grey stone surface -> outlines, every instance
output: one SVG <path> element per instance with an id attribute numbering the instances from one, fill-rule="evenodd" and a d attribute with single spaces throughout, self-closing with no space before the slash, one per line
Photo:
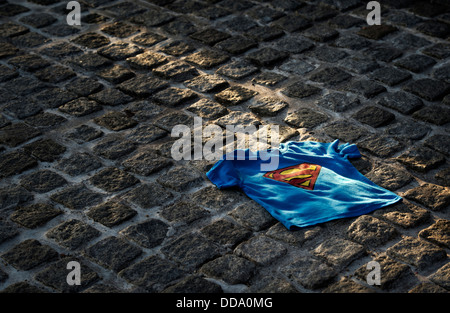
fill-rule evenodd
<path id="1" fill-rule="evenodd" d="M 55 250 L 50 247 L 46 245 L 42 245 L 38 240 L 32 239 L 28 239 L 23 241 L 10 249 L 1 255 L 1 258 L 5 260 L 9 264 L 19 270 L 29 270 L 37 266 L 56 259 L 58 258 L 58 254 Z"/>
<path id="2" fill-rule="evenodd" d="M 406 278 L 413 276 L 411 270 L 407 265 L 397 261 L 388 256 L 383 255 L 373 260 L 380 264 L 380 270 L 383 274 L 380 278 L 380 283 L 379 287 L 383 290 L 394 290 L 400 286 L 405 283 Z M 364 265 L 355 271 L 355 273 L 360 279 L 364 281 L 369 273 L 367 266 L 368 265 Z"/>
<path id="3" fill-rule="evenodd" d="M 40 193 L 44 193 L 67 184 L 67 181 L 61 176 L 54 171 L 46 170 L 40 170 L 26 176 L 21 180 L 21 185 L 28 190 Z"/>
<path id="4" fill-rule="evenodd" d="M 172 240 L 162 247 L 162 252 L 170 259 L 180 264 L 189 269 L 197 268 L 207 261 L 219 255 L 219 250 L 215 244 L 207 239 L 195 234 L 187 234 Z"/>
<path id="5" fill-rule="evenodd" d="M 280 269 L 287 277 L 291 279 L 295 282 L 300 284 L 306 288 L 311 289 L 316 289 L 324 285 L 334 277 L 337 273 L 335 270 L 322 261 L 314 257 L 308 256 L 294 258 L 293 262 Z"/>
<path id="6" fill-rule="evenodd" d="M 448 1 L 382 1 L 382 26 L 368 26 L 366 4 L 358 0 L 266 1 L 129 0 L 125 1 L 82 0 L 81 26 L 67 26 L 65 4 L 56 0 L 0 1 L 0 292 L 79 292 L 83 293 L 198 292 L 339 292 L 440 293 L 449 291 L 448 238 L 449 205 L 449 140 L 450 106 Z M 171 133 L 176 125 L 185 125 L 186 135 L 192 135 L 195 117 L 202 117 L 202 129 L 209 125 L 221 127 L 224 140 L 227 126 L 255 126 L 259 133 L 279 125 L 281 142 L 310 140 L 356 144 L 363 158 L 349 160 L 366 178 L 402 197 L 403 201 L 362 215 L 289 231 L 258 203 L 246 196 L 240 188 L 218 189 L 205 175 L 217 161 L 197 158 L 174 159 L 171 150 L 178 138 Z M 81 262 L 82 285 L 70 286 L 65 283 L 65 263 L 73 259 Z M 381 285 L 367 285 L 367 263 L 374 259 L 381 265 Z M 213 136 L 202 136 L 203 145 Z"/>
<path id="7" fill-rule="evenodd" d="M 385 243 L 393 238 L 398 234 L 395 228 L 386 223 L 375 218 L 367 215 L 362 215 L 353 222 L 348 229 L 347 234 L 349 238 L 355 241 L 368 246 L 380 245 Z"/>
<path id="8" fill-rule="evenodd" d="M 333 268 L 339 268 L 345 266 L 349 264 L 356 259 L 364 255 L 365 254 L 365 250 L 363 246 L 357 243 L 344 239 L 338 237 L 336 238 L 328 239 L 320 244 L 315 250 L 313 250 L 314 255 L 318 256 L 327 260 L 328 264 L 332 264 Z"/>
<path id="9" fill-rule="evenodd" d="M 131 202 L 143 208 L 147 209 L 156 206 L 162 205 L 174 197 L 173 193 L 168 190 L 164 188 L 158 183 L 149 183 L 147 184 L 143 184 L 129 191 L 123 196 L 126 200 Z M 158 195 L 158 197 L 154 197 L 154 195 Z"/>
<path id="10" fill-rule="evenodd" d="M 122 223 L 130 219 L 138 213 L 129 207 L 126 203 L 113 199 L 107 202 L 98 205 L 93 207 L 86 212 L 86 215 L 95 221 L 104 225 L 108 227 L 112 227 Z"/>
<path id="11" fill-rule="evenodd" d="M 420 270 L 425 270 L 432 263 L 444 259 L 446 255 L 444 250 L 432 244 L 422 240 L 410 237 L 406 237 L 386 251 L 388 255 L 398 259 L 404 262 L 416 266 Z"/>
<path id="12" fill-rule="evenodd" d="M 45 285 L 55 289 L 59 292 L 79 292 L 84 289 L 88 287 L 100 279 L 99 275 L 91 268 L 83 262 L 78 259 L 71 257 L 67 257 L 48 266 L 42 270 L 38 272 L 35 276 L 36 280 L 40 282 Z M 72 261 L 79 262 L 80 265 L 80 285 L 71 285 L 67 284 L 66 280 L 67 264 Z"/>
<path id="13" fill-rule="evenodd" d="M 117 168 L 111 167 L 102 170 L 94 175 L 90 180 L 93 185 L 106 191 L 111 192 L 119 191 L 137 184 L 139 180 L 130 174 L 124 171 Z"/>
<path id="14" fill-rule="evenodd" d="M 128 227 L 121 231 L 121 234 L 140 245 L 146 248 L 153 248 L 159 245 L 163 242 L 166 237 L 168 230 L 168 225 L 163 222 L 159 220 L 153 219 L 148 220 Z"/>

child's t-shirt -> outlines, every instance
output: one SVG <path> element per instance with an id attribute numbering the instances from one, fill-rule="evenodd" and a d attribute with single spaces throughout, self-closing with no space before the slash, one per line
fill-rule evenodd
<path id="1" fill-rule="evenodd" d="M 229 155 L 225 155 L 205 174 L 219 189 L 238 186 L 251 198 L 260 204 L 274 217 L 289 229 L 297 227 L 304 227 L 336 219 L 357 216 L 400 201 L 402 198 L 394 193 L 379 186 L 372 182 L 358 171 L 347 158 L 360 158 L 361 154 L 355 144 L 348 144 L 339 145 L 339 140 L 330 143 L 308 142 L 289 142 L 280 144 L 278 151 L 274 150 L 270 151 L 265 155 L 248 150 L 235 150 L 232 154 L 233 158 Z M 278 166 L 273 170 L 267 171 L 261 170 L 263 164 L 268 164 L 267 155 L 278 158 Z"/>

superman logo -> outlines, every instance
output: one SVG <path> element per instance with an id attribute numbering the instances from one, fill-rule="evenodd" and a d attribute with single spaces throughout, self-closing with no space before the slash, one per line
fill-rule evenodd
<path id="1" fill-rule="evenodd" d="M 311 164 L 307 163 L 303 163 L 297 165 L 291 166 L 273 171 L 268 172 L 263 175 L 264 177 L 287 183 L 297 187 L 309 190 L 313 190 L 316 181 L 321 169 L 320 165 Z"/>

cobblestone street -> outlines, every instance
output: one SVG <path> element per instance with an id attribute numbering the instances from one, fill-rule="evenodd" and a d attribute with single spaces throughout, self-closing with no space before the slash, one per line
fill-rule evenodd
<path id="1" fill-rule="evenodd" d="M 67 24 L 67 0 L 0 0 L 0 292 L 45 292 L 122 293 L 161 292 L 308 293 L 361 292 L 444 293 L 450 291 L 450 9 L 449 1 L 381 0 L 381 25 L 367 25 L 367 1 L 353 0 L 81 0 L 81 26 Z M 194 117 L 201 117 L 204 125 L 232 125 L 279 126 L 281 141 L 354 142 L 364 156 L 351 162 L 369 180 L 403 197 L 403 201 L 359 217 L 339 219 L 291 232 L 239 189 L 218 189 L 205 175 L 216 161 L 173 159 L 171 149 L 178 137 L 170 137 L 173 126 L 180 124 L 194 126 Z M 70 260 L 81 263 L 81 285 L 69 285 L 66 279 Z M 381 267 L 380 285 L 367 284 L 368 262 L 377 261 Z"/>

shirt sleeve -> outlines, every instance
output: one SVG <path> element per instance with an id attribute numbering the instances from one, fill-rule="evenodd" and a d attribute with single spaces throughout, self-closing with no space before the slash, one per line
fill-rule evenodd
<path id="1" fill-rule="evenodd" d="M 215 164 L 206 174 L 210 181 L 216 185 L 219 189 L 226 188 L 238 185 L 240 181 L 238 173 L 235 168 L 233 164 L 232 160 L 222 159 Z"/>

